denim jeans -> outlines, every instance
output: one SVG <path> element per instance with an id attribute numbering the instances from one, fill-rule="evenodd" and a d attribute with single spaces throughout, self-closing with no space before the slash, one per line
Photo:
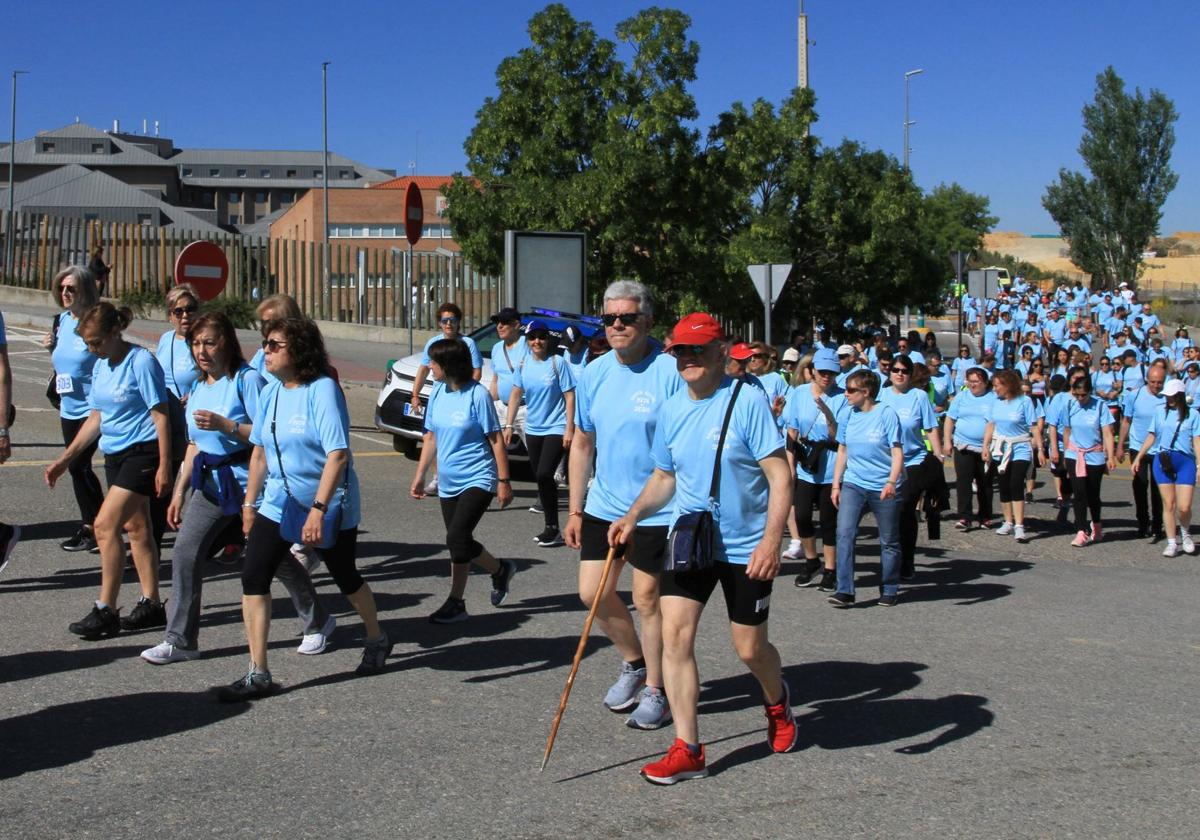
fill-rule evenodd
<path id="1" fill-rule="evenodd" d="M 855 547 L 858 529 L 864 508 L 868 508 L 875 515 L 880 537 L 882 576 L 881 594 L 894 596 L 899 588 L 900 557 L 899 522 L 902 502 L 899 494 L 881 501 L 879 491 L 867 490 L 856 485 L 844 482 L 841 487 L 837 525 L 837 593 L 855 595 L 854 579 Z"/>

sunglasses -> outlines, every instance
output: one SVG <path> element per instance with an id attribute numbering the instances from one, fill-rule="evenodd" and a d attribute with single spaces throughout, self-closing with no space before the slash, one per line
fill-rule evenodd
<path id="1" fill-rule="evenodd" d="M 287 342 L 283 342 L 272 339 L 267 339 L 262 342 L 262 347 L 265 352 L 272 353 L 278 352 L 280 349 L 288 346 Z"/>
<path id="2" fill-rule="evenodd" d="M 765 359 L 769 358 L 769 353 L 753 353 L 751 358 L 761 359 Z"/>
<path id="3" fill-rule="evenodd" d="M 459 318 L 452 316 L 447 316 L 439 319 L 439 323 L 444 324 L 455 324 L 459 323 Z"/>
<path id="4" fill-rule="evenodd" d="M 549 339 L 549 332 L 540 330 L 535 330 L 526 334 L 527 341 L 545 341 Z"/>
<path id="5" fill-rule="evenodd" d="M 710 344 L 673 344 L 669 349 L 670 354 L 677 358 L 685 356 L 697 357 L 703 354 Z"/>
<path id="6" fill-rule="evenodd" d="M 198 311 L 198 306 L 194 305 L 189 306 L 172 308 L 171 313 L 176 317 L 181 317 L 187 314 L 192 314 Z"/>
<path id="7" fill-rule="evenodd" d="M 895 374 L 907 375 L 911 374 L 911 369 L 906 367 L 892 366 L 890 373 Z"/>
<path id="8" fill-rule="evenodd" d="M 497 316 L 494 315 L 490 317 L 490 322 L 495 325 L 511 325 L 520 323 L 520 318 L 506 321 L 503 321 Z"/>
<path id="9" fill-rule="evenodd" d="M 612 327 L 619 321 L 622 325 L 627 327 L 635 324 L 643 313 L 629 313 L 615 314 L 609 313 L 601 315 L 601 321 L 605 327 Z"/>
<path id="10" fill-rule="evenodd" d="M 849 395 L 863 393 L 868 393 L 868 389 L 864 388 L 851 387 L 844 389 L 844 393 Z"/>

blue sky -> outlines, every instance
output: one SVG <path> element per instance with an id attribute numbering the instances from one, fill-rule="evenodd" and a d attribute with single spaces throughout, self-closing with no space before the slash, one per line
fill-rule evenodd
<path id="1" fill-rule="evenodd" d="M 525 0 L 413 2 L 209 2 L 105 7 L 68 0 L 47 13 L 45 4 L 8 2 L 2 12 L 8 34 L 0 71 L 31 70 L 19 80 L 17 135 L 21 138 L 80 119 L 105 129 L 118 117 L 124 130 L 140 129 L 144 117 L 183 147 L 321 148 L 321 60 L 330 60 L 330 148 L 366 163 L 405 172 L 415 159 L 422 174 L 446 173 L 464 166 L 462 146 L 484 97 L 493 93 L 496 64 L 528 43 L 525 24 L 545 3 Z M 817 96 L 817 137 L 830 144 L 847 137 L 901 156 L 904 71 L 924 69 L 911 83 L 912 169 L 926 189 L 950 180 L 989 197 L 1001 229 L 1045 234 L 1056 230 L 1039 199 L 1061 166 L 1077 168 L 1082 105 L 1092 97 L 1095 76 L 1111 62 L 1130 87 L 1158 88 L 1173 99 L 1180 114 L 1173 162 L 1181 181 L 1164 208 L 1162 231 L 1200 230 L 1200 63 L 1194 41 L 1200 29 L 1200 4 L 1192 0 L 1040 0 L 909 0 L 806 0 L 810 37 L 810 82 Z M 694 92 L 705 128 L 735 100 L 781 100 L 796 82 L 796 0 L 681 0 L 669 4 L 690 14 L 701 55 Z M 648 0 L 574 0 L 567 7 L 609 38 L 616 22 L 651 4 Z M 0 102 L 10 105 L 7 83 Z"/>

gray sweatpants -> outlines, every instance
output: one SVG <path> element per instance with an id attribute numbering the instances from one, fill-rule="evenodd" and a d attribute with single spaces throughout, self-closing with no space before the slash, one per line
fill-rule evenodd
<path id="1" fill-rule="evenodd" d="M 236 516 L 222 516 L 220 508 L 198 492 L 192 492 L 183 509 L 181 527 L 174 546 L 172 561 L 172 595 L 169 601 L 166 641 L 180 648 L 197 649 L 202 587 L 202 562 L 210 555 L 213 542 Z M 276 575 L 288 591 L 306 634 L 319 632 L 329 618 L 329 612 L 322 606 L 306 569 L 290 554 L 280 565 Z"/>

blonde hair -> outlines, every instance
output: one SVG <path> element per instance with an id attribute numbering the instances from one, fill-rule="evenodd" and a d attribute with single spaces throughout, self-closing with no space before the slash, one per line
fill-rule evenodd
<path id="1" fill-rule="evenodd" d="M 265 328 L 266 322 L 273 320 L 298 319 L 303 318 L 303 314 L 296 300 L 287 294 L 277 293 L 264 298 L 256 308 L 256 315 Z"/>
<path id="2" fill-rule="evenodd" d="M 197 291 L 193 285 L 189 283 L 184 283 L 176 285 L 167 292 L 165 300 L 168 313 L 174 308 L 181 298 L 186 297 L 191 297 L 198 305 L 201 301 Z"/>

